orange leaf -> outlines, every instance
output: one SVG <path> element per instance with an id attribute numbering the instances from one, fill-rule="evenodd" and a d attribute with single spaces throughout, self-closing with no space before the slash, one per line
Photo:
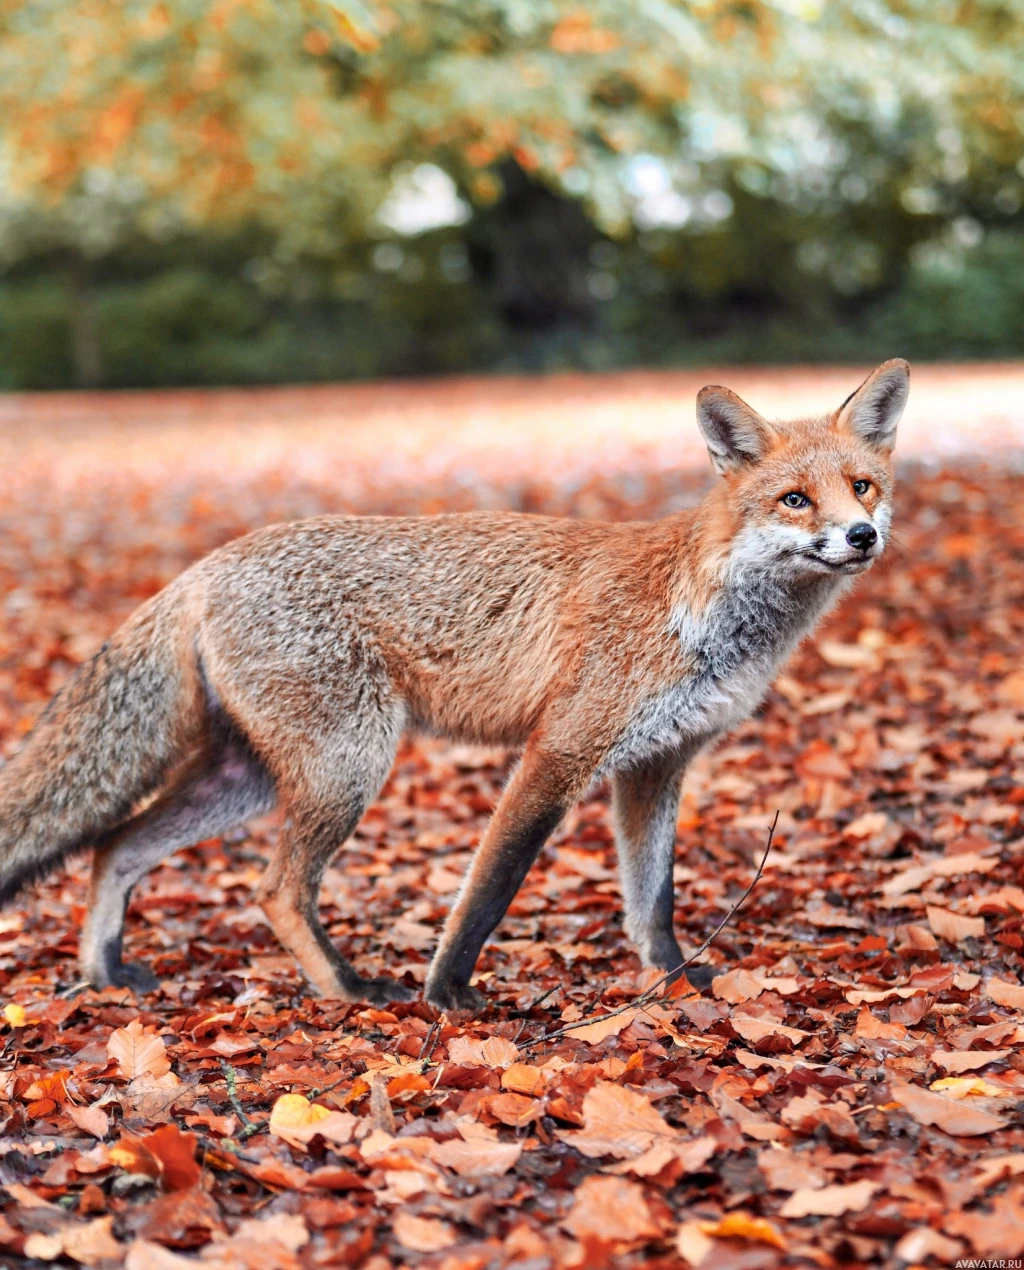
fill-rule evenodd
<path id="1" fill-rule="evenodd" d="M 356 1125 L 356 1118 L 350 1113 L 342 1111 L 333 1111 L 298 1094 L 285 1094 L 278 1098 L 272 1110 L 269 1125 L 270 1132 L 286 1141 L 291 1145 L 302 1149 L 317 1135 L 336 1143 L 342 1144 L 350 1141 Z"/>
<path id="2" fill-rule="evenodd" d="M 456 1241 L 456 1236 L 452 1227 L 448 1223 L 435 1218 L 417 1216 L 401 1209 L 396 1215 L 392 1224 L 393 1234 L 400 1245 L 407 1250 L 419 1253 L 426 1253 L 440 1251 L 453 1245 Z"/>
<path id="3" fill-rule="evenodd" d="M 585 1178 L 575 1191 L 573 1206 L 561 1225 L 579 1240 L 611 1244 L 656 1238 L 661 1232 L 653 1219 L 640 1184 L 623 1178 L 604 1175 L 592 1175 Z"/>
<path id="4" fill-rule="evenodd" d="M 69 1104 L 64 1107 L 65 1112 L 77 1127 L 101 1140 L 109 1133 L 109 1119 L 105 1111 L 100 1106 L 80 1107 Z"/>
<path id="5" fill-rule="evenodd" d="M 120 1074 L 130 1080 L 142 1076 L 158 1078 L 170 1073 L 170 1062 L 167 1057 L 165 1042 L 152 1027 L 144 1028 L 137 1018 L 123 1028 L 114 1031 L 107 1042 L 107 1056 L 118 1063 Z"/>
<path id="6" fill-rule="evenodd" d="M 718 1238 L 738 1238 L 756 1242 L 766 1243 L 785 1251 L 786 1246 L 781 1233 L 775 1225 L 766 1219 L 753 1216 L 743 1211 L 732 1211 L 716 1222 L 701 1222 L 701 1229 L 704 1234 Z"/>
<path id="7" fill-rule="evenodd" d="M 985 918 L 964 917 L 937 906 L 926 905 L 926 914 L 930 928 L 936 936 L 954 943 L 958 943 L 969 938 L 982 938 L 985 933 Z"/>
<path id="8" fill-rule="evenodd" d="M 940 1094 L 922 1090 L 906 1082 L 893 1081 L 890 1086 L 892 1096 L 920 1124 L 933 1125 L 954 1136 L 976 1136 L 988 1134 L 1004 1127 L 1005 1123 L 1001 1118 L 983 1110 L 974 1108 Z"/>
<path id="9" fill-rule="evenodd" d="M 986 985 L 985 991 L 989 999 L 998 1004 L 1014 1009 L 1024 1009 L 1024 988 L 1023 986 L 993 976 Z"/>
<path id="10" fill-rule="evenodd" d="M 781 1217 L 800 1218 L 808 1216 L 838 1216 L 850 1211 L 863 1211 L 879 1188 L 877 1183 L 863 1180 L 850 1184 L 840 1184 L 817 1188 L 802 1188 L 794 1192 L 780 1210 Z"/>
<path id="11" fill-rule="evenodd" d="M 575 1027 L 568 1031 L 569 1036 L 592 1045 L 596 1045 L 611 1036 L 616 1036 L 632 1023 L 639 1011 L 638 1009 L 630 1009 L 619 1015 L 601 1019 Z"/>

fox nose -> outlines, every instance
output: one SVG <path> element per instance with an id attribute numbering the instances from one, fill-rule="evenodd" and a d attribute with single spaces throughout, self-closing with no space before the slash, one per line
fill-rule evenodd
<path id="1" fill-rule="evenodd" d="M 874 527 L 866 522 L 859 522 L 850 527 L 846 535 L 848 543 L 857 550 L 866 552 L 876 543 L 878 535 Z"/>

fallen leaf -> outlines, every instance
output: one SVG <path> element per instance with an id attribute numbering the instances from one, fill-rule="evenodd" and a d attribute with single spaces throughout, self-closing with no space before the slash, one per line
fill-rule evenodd
<path id="1" fill-rule="evenodd" d="M 1024 988 L 1020 985 L 993 976 L 987 983 L 985 989 L 987 997 L 997 1004 L 1003 1005 L 1016 1010 L 1024 1010 Z"/>
<path id="2" fill-rule="evenodd" d="M 568 1031 L 568 1035 L 592 1045 L 596 1045 L 611 1036 L 616 1036 L 633 1022 L 639 1012 L 639 1009 L 631 1009 L 619 1015 L 602 1019 L 575 1027 Z"/>
<path id="3" fill-rule="evenodd" d="M 796 1190 L 786 1201 L 780 1210 L 780 1216 L 797 1219 L 809 1216 L 839 1216 L 847 1212 L 862 1212 L 880 1187 L 867 1179 L 850 1184 L 838 1184 L 817 1188 Z"/>
<path id="4" fill-rule="evenodd" d="M 737 1238 L 755 1242 L 766 1243 L 785 1251 L 787 1246 L 779 1229 L 767 1219 L 753 1216 L 741 1210 L 736 1210 L 727 1214 L 716 1222 L 701 1222 L 701 1229 L 704 1234 L 714 1238 Z"/>
<path id="5" fill-rule="evenodd" d="M 892 1081 L 890 1087 L 891 1097 L 907 1110 L 918 1123 L 929 1126 L 933 1125 L 954 1136 L 977 1136 L 991 1133 L 1004 1127 L 1006 1121 L 986 1111 L 967 1106 L 961 1102 L 916 1087 L 906 1082 Z"/>
<path id="6" fill-rule="evenodd" d="M 990 1097 L 1013 1097 L 1012 1091 L 979 1077 L 969 1077 L 955 1076 L 936 1080 L 928 1087 L 934 1091 L 940 1091 L 948 1096 L 958 1099 L 974 1095 Z"/>
<path id="7" fill-rule="evenodd" d="M 68 1103 L 63 1109 L 76 1126 L 96 1138 L 101 1140 L 107 1136 L 110 1127 L 109 1118 L 106 1112 L 100 1106 L 80 1107 Z"/>
<path id="8" fill-rule="evenodd" d="M 932 931 L 937 937 L 956 943 L 971 938 L 980 938 L 984 936 L 986 927 L 984 918 L 964 917 L 937 906 L 926 905 L 927 920 Z"/>
<path id="9" fill-rule="evenodd" d="M 295 1146 L 302 1148 L 317 1136 L 338 1144 L 344 1144 L 351 1140 L 357 1121 L 355 1116 L 348 1112 L 333 1110 L 313 1102 L 299 1094 L 286 1094 L 280 1096 L 273 1105 L 268 1127 L 270 1132 Z"/>
<path id="10" fill-rule="evenodd" d="M 522 1149 L 521 1143 L 483 1140 L 468 1141 L 459 1139 L 452 1139 L 436 1146 L 431 1157 L 434 1161 L 466 1178 L 483 1178 L 503 1175 L 516 1165 Z"/>
<path id="11" fill-rule="evenodd" d="M 118 1029 L 111 1034 L 107 1044 L 107 1056 L 117 1062 L 120 1074 L 130 1080 L 139 1077 L 159 1078 L 169 1073 L 171 1065 L 166 1053 L 166 1046 L 162 1037 L 157 1034 L 154 1028 L 145 1028 L 137 1018 L 123 1028 Z"/>
<path id="12" fill-rule="evenodd" d="M 678 1134 L 667 1123 L 646 1097 L 630 1088 L 606 1081 L 599 1081 L 587 1093 L 583 1102 L 584 1127 L 577 1131 L 556 1131 L 556 1136 L 588 1157 L 595 1158 L 608 1155 L 621 1159 L 642 1155 L 657 1138 L 677 1138 Z"/>
<path id="13" fill-rule="evenodd" d="M 933 1062 L 944 1070 L 953 1073 L 959 1073 L 976 1070 L 992 1063 L 1001 1061 L 1011 1055 L 1013 1051 L 1008 1049 L 984 1051 L 964 1050 L 934 1050 L 931 1056 Z"/>
<path id="14" fill-rule="evenodd" d="M 241 1239 L 251 1239 L 261 1244 L 269 1242 L 278 1244 L 292 1252 L 296 1252 L 308 1243 L 310 1236 L 304 1217 L 299 1213 L 275 1212 L 263 1217 L 245 1219 L 240 1222 L 235 1232 L 235 1237 Z"/>
<path id="15" fill-rule="evenodd" d="M 585 1178 L 575 1190 L 572 1207 L 560 1224 L 579 1240 L 602 1244 L 633 1243 L 659 1237 L 660 1231 L 653 1219 L 640 1185 L 624 1178 L 601 1175 L 592 1175 Z"/>
<path id="16" fill-rule="evenodd" d="M 450 1224 L 435 1218 L 422 1217 L 400 1210 L 393 1219 L 392 1230 L 397 1241 L 404 1248 L 410 1251 L 420 1253 L 436 1252 L 452 1246 L 456 1241 L 456 1235 Z"/>
<path id="17" fill-rule="evenodd" d="M 519 1055 L 517 1047 L 509 1040 L 499 1037 L 491 1037 L 480 1039 L 463 1036 L 456 1036 L 447 1044 L 450 1062 L 462 1066 L 482 1066 L 492 1068 L 506 1068 L 517 1062 Z"/>
<path id="18" fill-rule="evenodd" d="M 712 991 L 714 996 L 731 1004 L 740 1004 L 756 998 L 765 990 L 761 980 L 748 970 L 738 968 L 716 977 L 712 982 Z"/>

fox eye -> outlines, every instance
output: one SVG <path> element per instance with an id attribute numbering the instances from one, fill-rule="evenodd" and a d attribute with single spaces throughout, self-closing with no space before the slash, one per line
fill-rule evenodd
<path id="1" fill-rule="evenodd" d="M 796 491 L 791 491 L 783 496 L 780 500 L 783 505 L 790 508 L 802 508 L 810 505 L 810 499 L 803 493 Z"/>
<path id="2" fill-rule="evenodd" d="M 871 487 L 871 481 L 864 479 L 858 479 L 853 482 L 853 491 L 858 497 L 866 494 Z"/>

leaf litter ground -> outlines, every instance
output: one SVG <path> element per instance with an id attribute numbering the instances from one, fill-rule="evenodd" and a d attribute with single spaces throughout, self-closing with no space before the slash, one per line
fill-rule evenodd
<path id="1" fill-rule="evenodd" d="M 758 886 L 685 983 L 647 1006 L 591 1021 L 629 1004 L 649 982 L 623 933 L 606 788 L 597 787 L 554 836 L 478 966 L 488 1012 L 442 1019 L 420 1002 L 383 1011 L 312 999 L 270 934 L 253 894 L 277 830 L 273 817 L 172 858 L 137 889 L 128 915 L 127 955 L 153 964 L 162 981 L 158 996 L 74 990 L 87 861 L 82 860 L 1 913 L 0 1264 L 232 1268 L 420 1265 L 454 1270 L 692 1264 L 711 1269 L 935 1263 L 1024 1256 L 1024 880 L 1021 867 L 1024 741 L 1024 477 L 959 464 L 947 471 L 904 470 L 893 551 L 789 665 L 760 713 L 693 769 L 681 809 L 677 856 L 677 930 L 696 949 L 748 886 L 777 809 L 777 842 Z M 210 547 L 261 523 L 327 510 L 405 512 L 486 505 L 617 518 L 659 515 L 694 501 L 705 478 L 675 474 L 640 451 L 613 472 L 508 481 L 434 469 L 427 490 L 381 463 L 362 483 L 302 466 L 205 467 L 200 453 L 170 472 L 119 462 L 118 443 L 100 432 L 88 439 L 92 464 L 71 470 L 43 446 L 0 494 L 0 738 L 9 753 L 61 681 L 141 601 Z M 417 740 L 404 746 L 384 793 L 327 875 L 322 904 L 331 935 L 362 970 L 421 983 L 438 930 L 514 756 Z"/>

